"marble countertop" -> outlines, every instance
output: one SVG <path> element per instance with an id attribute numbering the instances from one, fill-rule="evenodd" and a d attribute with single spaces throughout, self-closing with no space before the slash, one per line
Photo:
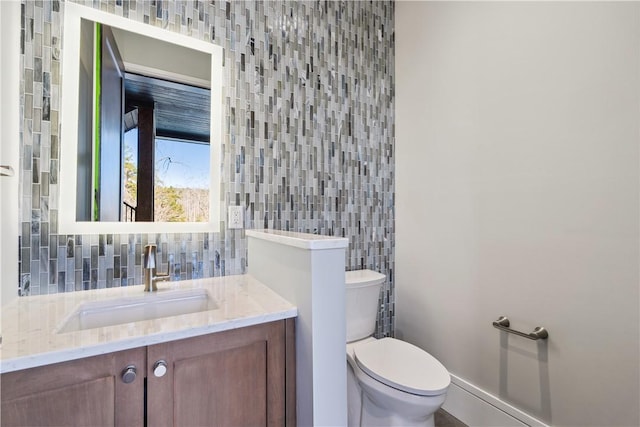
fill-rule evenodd
<path id="1" fill-rule="evenodd" d="M 74 292 L 41 296 L 21 297 L 2 308 L 2 342 L 0 346 L 0 373 L 8 372 L 164 342 L 233 329 L 297 316 L 297 308 L 250 275 L 239 275 L 174 282 L 162 282 L 158 284 L 159 291 L 153 294 L 143 293 L 143 285 L 137 286 Z M 58 332 L 61 326 L 72 312 L 82 304 L 121 298 L 142 297 L 146 295 L 160 295 L 164 292 L 188 289 L 204 289 L 217 305 L 215 309 L 193 313 L 70 332 Z"/>

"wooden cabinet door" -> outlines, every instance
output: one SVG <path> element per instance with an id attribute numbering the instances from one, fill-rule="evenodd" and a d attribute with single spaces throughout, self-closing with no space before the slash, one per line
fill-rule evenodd
<path id="1" fill-rule="evenodd" d="M 10 426 L 142 426 L 144 422 L 144 377 L 146 366 L 146 349 L 140 348 L 67 362 L 44 366 L 3 374 L 0 379 L 1 395 L 1 414 L 0 423 L 3 427 Z M 127 384 L 122 381 L 121 374 L 127 365 L 136 365 L 137 373 L 135 380 Z"/>
<path id="2" fill-rule="evenodd" d="M 147 414 L 149 426 L 285 426 L 285 320 L 155 345 L 148 347 L 148 367 Z M 159 378 L 153 374 L 154 364 L 159 361 L 167 361 L 167 373 Z"/>

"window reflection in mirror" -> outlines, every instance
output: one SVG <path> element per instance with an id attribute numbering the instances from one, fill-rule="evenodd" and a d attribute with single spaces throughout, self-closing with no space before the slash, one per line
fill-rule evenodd
<path id="1" fill-rule="evenodd" d="M 155 175 L 153 192 L 154 198 L 154 220 L 164 222 L 199 222 L 206 221 L 209 215 L 209 145 L 185 140 L 162 138 L 155 138 Z M 136 221 L 136 211 L 138 192 L 137 184 L 138 156 L 138 136 L 137 127 L 126 131 L 124 137 L 124 179 L 123 200 L 121 217 L 125 221 L 131 222 Z"/>
<path id="2" fill-rule="evenodd" d="M 78 136 L 76 221 L 145 222 L 209 222 L 209 213 L 211 97 L 209 88 L 211 64 L 210 55 L 82 18 L 79 65 Z"/>

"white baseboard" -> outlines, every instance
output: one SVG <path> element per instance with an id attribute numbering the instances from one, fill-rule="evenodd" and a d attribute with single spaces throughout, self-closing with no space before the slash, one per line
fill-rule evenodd
<path id="1" fill-rule="evenodd" d="M 451 375 L 452 382 L 447 393 L 447 398 L 442 408 L 470 427 L 520 427 L 524 426 L 539 427 L 550 427 L 545 424 L 489 393 L 458 377 Z"/>

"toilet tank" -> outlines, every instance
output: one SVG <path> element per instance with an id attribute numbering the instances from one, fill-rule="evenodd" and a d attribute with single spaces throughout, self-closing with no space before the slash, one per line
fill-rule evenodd
<path id="1" fill-rule="evenodd" d="M 370 270 L 346 271 L 346 336 L 347 342 L 350 342 L 362 339 L 372 335 L 375 329 L 375 325 L 378 311 L 378 304 L 380 289 L 386 278 L 383 274 Z"/>

